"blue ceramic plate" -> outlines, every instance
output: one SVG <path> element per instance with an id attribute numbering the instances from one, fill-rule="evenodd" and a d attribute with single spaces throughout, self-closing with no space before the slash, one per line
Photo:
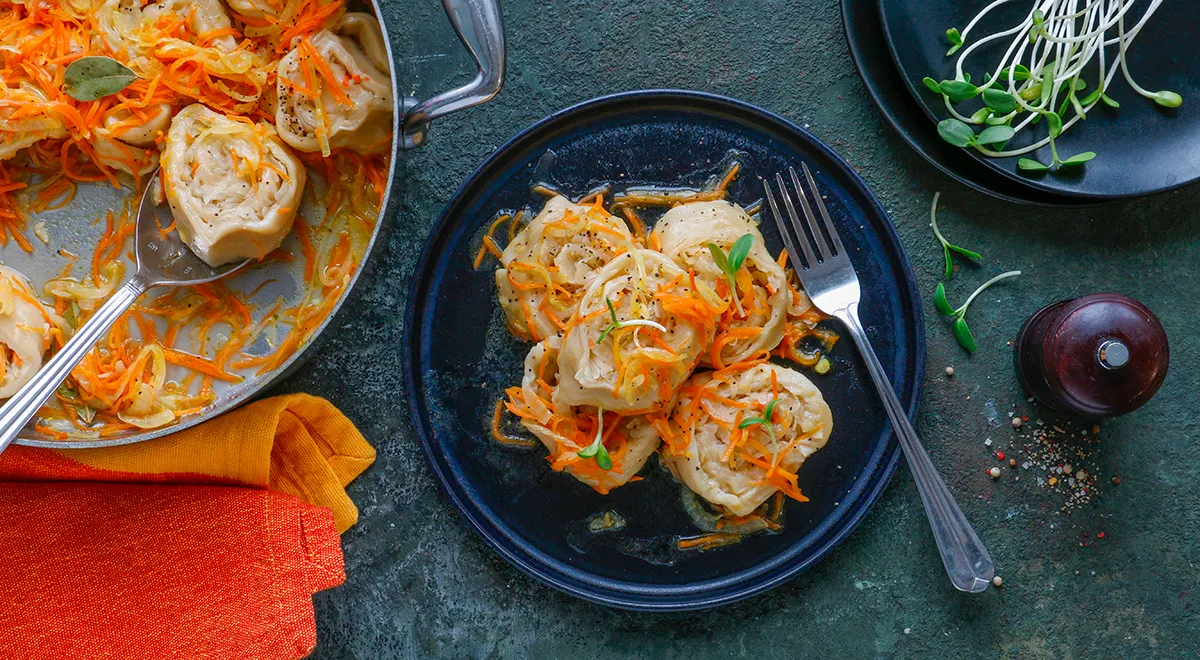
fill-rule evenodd
<path id="1" fill-rule="evenodd" d="M 701 184 L 734 149 L 744 169 L 730 189 L 732 200 L 747 206 L 761 198 L 760 177 L 804 162 L 812 169 L 843 240 L 854 249 L 852 256 L 864 289 L 861 313 L 876 350 L 911 413 L 915 410 L 923 373 L 925 349 L 919 297 L 908 260 L 883 209 L 851 168 L 834 152 L 788 120 L 739 101 L 696 92 L 644 91 L 609 96 L 577 105 L 546 118 L 495 152 L 453 196 L 431 237 L 415 274 L 405 321 L 404 358 L 411 411 L 426 458 L 452 503 L 486 542 L 520 570 L 562 591 L 602 604 L 639 610 L 686 610 L 729 603 L 777 586 L 819 561 L 850 533 L 878 498 L 901 457 L 867 372 L 847 339 L 830 354 L 835 366 L 827 376 L 811 376 L 832 408 L 836 426 L 829 443 L 800 469 L 799 485 L 811 502 L 787 502 L 782 533 L 750 537 L 739 544 L 705 552 L 674 550 L 674 538 L 699 534 L 680 504 L 679 488 L 653 459 L 640 474 L 645 478 L 602 496 L 567 475 L 550 471 L 542 449 L 514 449 L 498 445 L 489 435 L 490 413 L 505 388 L 519 383 L 523 358 L 529 347 L 509 336 L 496 301 L 491 267 L 475 272 L 470 264 L 483 226 L 497 211 L 541 203 L 531 185 L 549 182 L 568 195 L 578 196 L 603 184 Z M 628 524 L 620 532 L 588 533 L 586 519 L 603 510 L 615 510 Z M 772 222 L 762 226 L 773 253 L 782 247 Z"/>

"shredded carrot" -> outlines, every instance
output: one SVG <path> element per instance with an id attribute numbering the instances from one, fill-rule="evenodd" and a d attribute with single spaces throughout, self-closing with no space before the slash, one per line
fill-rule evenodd
<path id="1" fill-rule="evenodd" d="M 740 534 L 729 532 L 715 532 L 695 537 L 679 538 L 676 543 L 677 547 L 682 550 L 694 549 L 703 551 L 738 543 L 743 539 Z"/>

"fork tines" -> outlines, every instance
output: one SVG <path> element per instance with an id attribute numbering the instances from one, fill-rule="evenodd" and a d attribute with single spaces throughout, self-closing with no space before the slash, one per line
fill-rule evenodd
<path id="1" fill-rule="evenodd" d="M 763 181 L 767 202 L 771 209 L 784 242 L 797 267 L 809 270 L 836 257 L 844 257 L 845 253 L 813 177 L 806 165 L 802 163 L 802 169 L 811 192 L 807 193 L 794 168 L 788 168 L 792 185 L 806 220 L 801 220 L 781 172 L 775 175 L 779 193 L 791 222 L 786 223 L 777 203 L 775 194 L 768 179 Z M 820 219 L 814 214 L 813 206 L 817 209 Z M 809 193 L 813 198 L 813 205 L 809 203 Z"/>

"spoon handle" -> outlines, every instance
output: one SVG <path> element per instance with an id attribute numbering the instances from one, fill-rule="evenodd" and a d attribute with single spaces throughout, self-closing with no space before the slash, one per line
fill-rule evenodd
<path id="1" fill-rule="evenodd" d="M 148 289 L 149 285 L 140 273 L 135 276 L 118 289 L 74 334 L 64 346 L 40 371 L 0 408 L 0 453 L 22 432 L 27 423 L 56 390 L 74 368 L 91 349 L 109 330 L 138 297 Z"/>

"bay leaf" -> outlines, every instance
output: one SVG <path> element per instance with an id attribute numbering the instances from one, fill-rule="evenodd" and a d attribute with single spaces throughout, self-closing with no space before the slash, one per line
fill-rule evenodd
<path id="1" fill-rule="evenodd" d="M 124 89 L 138 77 L 133 71 L 116 60 L 105 56 L 87 56 L 72 62 L 64 72 L 64 91 L 73 98 L 80 101 L 93 101 L 119 92 Z"/>

